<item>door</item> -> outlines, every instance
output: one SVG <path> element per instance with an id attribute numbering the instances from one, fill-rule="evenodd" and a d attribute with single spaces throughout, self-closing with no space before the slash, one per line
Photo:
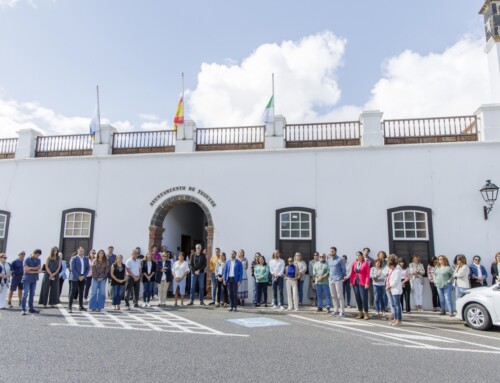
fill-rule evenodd
<path id="1" fill-rule="evenodd" d="M 297 252 L 302 253 L 302 259 L 308 264 L 315 249 L 315 210 L 302 207 L 291 207 L 282 209 L 276 210 L 276 247 L 282 255 L 282 259 L 292 256 Z"/>
<path id="2" fill-rule="evenodd" d="M 191 247 L 191 236 L 185 235 L 181 235 L 181 250 L 184 254 L 186 258 L 188 256 L 190 255 Z"/>
<path id="3" fill-rule="evenodd" d="M 89 244 L 89 238 L 63 238 L 63 244 L 61 250 L 63 254 L 63 258 L 69 265 L 69 261 L 71 258 L 72 254 L 76 252 L 81 245 L 85 250 L 85 255 L 91 250 Z"/>

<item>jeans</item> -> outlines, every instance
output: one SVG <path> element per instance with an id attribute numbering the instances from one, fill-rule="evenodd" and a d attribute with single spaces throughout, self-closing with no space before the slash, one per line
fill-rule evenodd
<path id="1" fill-rule="evenodd" d="M 119 306 L 121 303 L 121 298 L 123 294 L 125 285 L 115 285 L 113 286 L 112 287 L 112 305 L 117 306 Z"/>
<path id="2" fill-rule="evenodd" d="M 373 286 L 374 290 L 375 308 L 376 312 L 384 312 L 386 308 L 385 301 L 384 297 L 387 297 L 384 285 L 375 285 Z"/>
<path id="3" fill-rule="evenodd" d="M 325 284 L 316 284 L 317 303 L 317 307 L 320 309 L 324 308 L 323 307 L 323 296 L 326 296 L 326 308 L 330 310 L 331 304 L 331 297 L 329 289 L 329 286 Z"/>
<path id="4" fill-rule="evenodd" d="M 89 305 L 89 309 L 93 310 L 96 309 L 103 309 L 105 305 L 106 293 L 106 288 L 107 280 L 105 279 L 101 281 L 94 279 L 92 281 Z"/>
<path id="5" fill-rule="evenodd" d="M 432 298 L 433 308 L 437 308 L 440 307 L 440 302 L 439 295 L 437 289 L 437 288 L 433 282 L 430 282 L 430 286 L 432 294 Z"/>
<path id="6" fill-rule="evenodd" d="M 194 302 L 194 300 L 196 285 L 198 282 L 199 290 L 199 294 L 200 302 L 204 302 L 203 301 L 205 293 L 204 291 L 205 273 L 201 271 L 198 275 L 191 273 L 190 295 L 190 300 Z"/>
<path id="7" fill-rule="evenodd" d="M 298 281 L 298 288 L 299 304 L 302 305 L 303 303 L 303 293 L 304 279 L 302 279 Z"/>
<path id="8" fill-rule="evenodd" d="M 24 281 L 24 286 L 22 300 L 21 306 L 23 311 L 26 311 L 26 301 L 28 298 L 28 305 L 30 310 L 34 310 L 33 301 L 34 303 L 34 298 L 36 287 L 36 281 Z"/>
<path id="9" fill-rule="evenodd" d="M 74 281 L 70 281 L 69 302 L 67 307 L 72 308 L 73 304 L 73 300 L 78 297 L 79 307 L 83 307 L 83 298 L 86 281 L 85 279 L 81 281 L 79 280 Z"/>
<path id="10" fill-rule="evenodd" d="M 368 312 L 369 307 L 368 296 L 368 289 L 364 286 L 360 286 L 358 280 L 356 280 L 353 286 L 354 293 L 356 300 L 358 310 Z"/>
<path id="11" fill-rule="evenodd" d="M 153 294 L 154 289 L 154 285 L 156 285 L 157 284 L 153 281 L 148 281 L 144 276 L 143 283 L 143 302 L 148 303 L 150 302 Z"/>
<path id="12" fill-rule="evenodd" d="M 299 300 L 298 293 L 298 285 L 297 280 L 286 280 L 287 302 L 288 300 L 288 310 L 292 310 L 292 306 L 295 310 L 298 310 L 299 305 L 298 298 Z"/>
<path id="13" fill-rule="evenodd" d="M 394 320 L 402 321 L 402 312 L 401 299 L 401 295 L 395 295 L 391 294 L 390 297 L 391 297 L 391 301 L 393 312 Z"/>
<path id="14" fill-rule="evenodd" d="M 237 300 L 238 302 L 237 296 L 238 286 L 234 278 L 235 277 L 229 277 L 227 283 L 228 288 L 229 292 L 229 296 L 230 304 L 231 308 L 236 308 L 237 306 Z"/>
<path id="15" fill-rule="evenodd" d="M 337 282 L 331 281 L 330 280 L 329 285 L 330 295 L 331 295 L 334 307 L 334 312 L 337 313 L 344 313 L 344 309 L 343 286 L 343 282 L 342 280 Z"/>
<path id="16" fill-rule="evenodd" d="M 138 301 L 140 286 L 140 280 L 136 281 L 130 276 L 129 275 L 126 282 L 126 286 L 125 291 L 126 289 L 125 298 L 125 304 L 127 308 L 131 305 L 129 303 L 131 294 L 133 293 L 133 301 L 134 305 L 138 305 Z"/>
<path id="17" fill-rule="evenodd" d="M 283 304 L 284 299 L 283 292 L 283 285 L 284 277 L 282 276 L 275 280 L 274 277 L 272 282 L 273 292 L 273 305 L 280 306 L 284 305 Z M 278 295 L 278 288 L 279 290 L 279 298 Z"/>
<path id="18" fill-rule="evenodd" d="M 153 284 L 152 293 L 152 297 L 157 296 L 158 296 L 158 286 L 154 281 L 150 282 Z"/>
<path id="19" fill-rule="evenodd" d="M 211 276 L 211 286 L 212 298 L 212 302 L 214 302 L 216 301 L 217 283 L 216 277 L 215 273 L 212 273 Z"/>
<path id="20" fill-rule="evenodd" d="M 348 278 L 347 280 L 343 282 L 343 290 L 344 302 L 346 306 L 350 306 L 351 296 L 351 291 L 350 282 Z"/>
<path id="21" fill-rule="evenodd" d="M 451 283 L 448 283 L 445 287 L 441 288 L 437 287 L 437 289 L 440 301 L 441 309 L 444 313 L 446 310 L 445 303 L 450 313 L 454 312 L 454 303 L 452 299 L 452 291 L 453 287 Z"/>
<path id="22" fill-rule="evenodd" d="M 268 282 L 258 282 L 257 284 L 256 282 L 257 288 L 257 298 L 256 303 L 260 305 L 260 304 L 262 301 L 262 295 L 264 298 L 264 303 L 267 304 L 268 294 Z"/>

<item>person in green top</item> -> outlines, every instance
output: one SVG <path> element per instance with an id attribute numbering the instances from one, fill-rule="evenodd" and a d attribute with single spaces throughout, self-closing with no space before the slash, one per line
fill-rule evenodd
<path id="1" fill-rule="evenodd" d="M 437 289 L 440 300 L 441 311 L 440 315 L 446 315 L 446 305 L 450 313 L 450 317 L 454 315 L 454 303 L 452 299 L 453 279 L 453 271 L 446 256 L 440 255 L 438 258 L 438 263 L 435 269 L 434 276 L 434 282 Z"/>
<path id="2" fill-rule="evenodd" d="M 330 312 L 331 302 L 331 298 L 329 288 L 329 267 L 326 261 L 326 253 L 321 253 L 319 258 L 319 262 L 315 262 L 313 269 L 313 277 L 315 278 L 317 298 L 317 308 L 316 312 L 323 312 L 323 295 L 327 296 L 326 297 L 326 309 L 329 314 Z"/>
<path id="3" fill-rule="evenodd" d="M 259 307 L 262 301 L 262 294 L 264 297 L 264 304 L 267 308 L 267 294 L 269 282 L 269 267 L 267 264 L 264 256 L 260 255 L 258 262 L 254 269 L 254 274 L 257 285 L 257 300 L 255 304 L 256 307 Z"/>

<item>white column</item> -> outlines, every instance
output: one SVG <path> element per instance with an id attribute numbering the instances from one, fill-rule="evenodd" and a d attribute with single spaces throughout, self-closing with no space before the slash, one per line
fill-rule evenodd
<path id="1" fill-rule="evenodd" d="M 284 132 L 286 124 L 286 120 L 284 116 L 276 115 L 273 124 L 272 122 L 265 125 L 265 146 L 264 144 L 265 149 L 281 149 L 285 148 Z"/>
<path id="2" fill-rule="evenodd" d="M 92 155 L 96 156 L 105 155 L 112 155 L 113 138 L 113 134 L 117 132 L 117 129 L 111 125 L 105 124 L 100 126 L 100 131 L 96 133 L 93 149 Z"/>
<path id="3" fill-rule="evenodd" d="M 373 111 L 367 111 L 363 112 L 360 116 L 361 130 L 361 146 L 384 146 L 384 139 L 381 125 L 383 113 L 377 110 Z"/>
<path id="4" fill-rule="evenodd" d="M 193 120 L 188 120 L 183 124 L 177 124 L 177 135 L 175 147 L 175 152 L 196 152 L 196 143 L 195 139 L 196 133 L 196 124 Z"/>
<path id="5" fill-rule="evenodd" d="M 36 149 L 37 139 L 40 136 L 42 136 L 42 133 L 36 130 L 32 129 L 22 129 L 17 132 L 19 137 L 18 140 L 18 144 L 15 156 L 16 159 L 34 158 Z"/>
<path id="6" fill-rule="evenodd" d="M 477 117 L 478 121 L 478 141 L 496 142 L 500 142 L 500 104 L 491 104 L 489 105 L 483 105 L 474 113 Z"/>

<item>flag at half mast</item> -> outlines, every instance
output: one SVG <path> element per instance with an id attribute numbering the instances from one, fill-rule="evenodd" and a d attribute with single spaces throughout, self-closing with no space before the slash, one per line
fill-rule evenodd
<path id="1" fill-rule="evenodd" d="M 267 105 L 262 117 L 262 121 L 267 124 L 268 123 L 273 123 L 274 121 L 274 94 L 270 99 Z"/>
<path id="2" fill-rule="evenodd" d="M 89 132 L 93 142 L 95 139 L 96 132 L 99 130 L 100 123 L 99 118 L 98 108 L 96 107 L 94 114 L 90 122 L 89 128 Z"/>
<path id="3" fill-rule="evenodd" d="M 184 114 L 183 97 L 181 97 L 178 105 L 176 113 L 174 119 L 174 131 L 177 131 L 177 124 L 183 124 L 184 122 Z"/>

